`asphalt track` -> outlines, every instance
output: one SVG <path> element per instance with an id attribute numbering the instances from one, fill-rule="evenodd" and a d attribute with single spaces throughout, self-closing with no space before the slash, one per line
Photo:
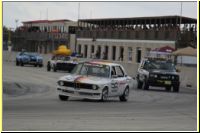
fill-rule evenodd
<path id="1" fill-rule="evenodd" d="M 17 67 L 14 62 L 3 62 L 3 131 L 49 131 L 47 130 L 56 131 L 131 131 L 197 131 L 197 95 L 196 88 L 191 89 L 187 88 L 180 88 L 180 93 L 166 92 L 161 88 L 150 87 L 150 91 L 138 90 L 134 87 L 131 92 L 128 102 L 120 102 L 117 98 L 113 98 L 106 102 L 98 102 L 98 101 L 70 98 L 69 101 L 60 101 L 56 93 L 56 83 L 58 78 L 68 73 L 64 72 L 47 72 L 45 67 L 42 68 L 29 66 Z"/>

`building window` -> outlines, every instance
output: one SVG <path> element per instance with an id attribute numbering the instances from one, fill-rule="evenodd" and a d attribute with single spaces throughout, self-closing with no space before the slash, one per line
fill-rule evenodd
<path id="1" fill-rule="evenodd" d="M 115 60 L 116 58 L 116 46 L 113 46 L 112 49 L 112 60 Z"/>
<path id="2" fill-rule="evenodd" d="M 132 61 L 132 47 L 128 47 L 128 61 Z"/>
<path id="3" fill-rule="evenodd" d="M 101 46 L 98 46 L 96 53 L 96 58 L 99 59 L 100 59 L 101 55 Z"/>
<path id="4" fill-rule="evenodd" d="M 91 48 L 91 53 L 94 53 L 94 45 L 92 45 Z"/>
<path id="5" fill-rule="evenodd" d="M 119 61 L 123 61 L 124 53 L 124 48 L 122 47 L 120 47 L 120 52 Z"/>
<path id="6" fill-rule="evenodd" d="M 108 59 L 108 48 L 110 47 L 106 46 L 105 45 L 105 50 L 103 54 L 103 59 L 106 60 Z"/>
<path id="7" fill-rule="evenodd" d="M 79 43 L 78 48 L 78 54 L 81 54 L 81 45 Z"/>
<path id="8" fill-rule="evenodd" d="M 137 47 L 136 52 L 136 62 L 139 63 L 140 63 L 141 59 L 141 52 L 142 52 L 141 48 Z"/>
<path id="9" fill-rule="evenodd" d="M 87 58 L 87 45 L 84 45 L 84 58 Z"/>

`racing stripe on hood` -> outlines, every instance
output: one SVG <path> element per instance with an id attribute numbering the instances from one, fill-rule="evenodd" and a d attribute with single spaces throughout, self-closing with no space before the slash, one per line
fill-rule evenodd
<path id="1" fill-rule="evenodd" d="M 76 83 L 80 83 L 82 80 L 88 78 L 85 76 L 79 76 L 81 77 L 77 77 L 74 81 Z"/>

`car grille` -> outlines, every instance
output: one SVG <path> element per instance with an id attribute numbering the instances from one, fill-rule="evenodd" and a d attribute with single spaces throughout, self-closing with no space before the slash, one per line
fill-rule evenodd
<path id="1" fill-rule="evenodd" d="M 33 62 L 36 62 L 36 59 L 32 59 L 29 61 Z"/>
<path id="2" fill-rule="evenodd" d="M 76 83 L 64 81 L 63 80 L 64 84 L 63 86 L 76 88 L 77 89 L 81 89 L 79 88 L 84 89 L 92 89 L 92 85 L 91 84 L 81 83 Z"/>
<path id="3" fill-rule="evenodd" d="M 76 65 L 77 64 L 67 63 L 57 63 L 56 65 L 57 69 L 68 70 L 69 70 L 73 69 Z"/>

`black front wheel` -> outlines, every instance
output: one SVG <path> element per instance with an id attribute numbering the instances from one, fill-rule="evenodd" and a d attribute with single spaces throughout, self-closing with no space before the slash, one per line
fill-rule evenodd
<path id="1" fill-rule="evenodd" d="M 23 66 L 24 66 L 24 64 L 21 60 L 20 65 Z"/>
<path id="2" fill-rule="evenodd" d="M 59 99 L 62 101 L 67 101 L 69 98 L 69 96 L 59 95 Z"/>
<path id="3" fill-rule="evenodd" d="M 39 64 L 39 67 L 43 67 L 43 64 Z"/>
<path id="4" fill-rule="evenodd" d="M 51 67 L 49 63 L 47 65 L 47 71 L 51 71 Z"/>
<path id="5" fill-rule="evenodd" d="M 19 66 L 19 62 L 17 60 L 16 62 L 16 66 Z"/>
<path id="6" fill-rule="evenodd" d="M 54 66 L 53 69 L 54 72 L 58 71 L 57 70 L 56 66 Z"/>
<path id="7" fill-rule="evenodd" d="M 101 100 L 99 100 L 103 102 L 107 101 L 108 97 L 108 89 L 106 88 L 104 88 L 102 92 Z"/>

